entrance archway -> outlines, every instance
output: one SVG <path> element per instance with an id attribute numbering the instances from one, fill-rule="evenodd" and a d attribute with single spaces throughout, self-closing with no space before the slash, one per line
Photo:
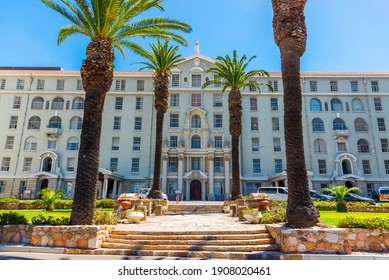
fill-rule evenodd
<path id="1" fill-rule="evenodd" d="M 47 157 L 43 160 L 42 171 L 47 172 L 51 172 L 52 166 L 53 161 L 51 157 Z"/>
<path id="2" fill-rule="evenodd" d="M 352 169 L 350 161 L 346 159 L 345 158 L 342 162 L 342 169 L 343 175 L 350 174 L 352 174 Z"/>
<path id="3" fill-rule="evenodd" d="M 355 187 L 354 183 L 350 181 L 347 181 L 346 180 L 345 185 L 348 189 L 354 187 Z"/>
<path id="4" fill-rule="evenodd" d="M 40 183 L 40 188 L 38 192 L 44 189 L 47 189 L 48 187 L 48 183 L 49 183 L 48 179 L 42 179 Z M 42 197 L 42 195 L 39 195 L 39 199 L 43 198 Z"/>
<path id="5" fill-rule="evenodd" d="M 190 200 L 201 200 L 201 182 L 198 180 L 193 180 L 190 184 Z"/>

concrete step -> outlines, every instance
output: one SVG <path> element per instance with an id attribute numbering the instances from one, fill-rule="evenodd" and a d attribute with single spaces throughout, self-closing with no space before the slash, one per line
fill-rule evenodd
<path id="1" fill-rule="evenodd" d="M 230 234 L 208 235 L 204 234 L 178 235 L 177 234 L 171 235 L 158 235 L 158 240 L 204 240 L 206 241 L 211 240 L 245 240 L 254 239 L 269 238 L 269 233 L 256 233 L 254 234 Z M 135 240 L 154 240 L 155 236 L 148 234 L 144 235 L 134 234 L 116 234 L 114 233 L 109 235 L 110 238 L 115 239 L 120 239 L 132 241 Z"/>
<path id="2" fill-rule="evenodd" d="M 188 204 L 179 204 L 169 203 L 168 210 L 168 212 L 192 213 L 222 213 L 222 210 L 223 206 L 219 204 L 208 204 L 204 205 Z"/>
<path id="3" fill-rule="evenodd" d="M 213 235 L 246 235 L 263 234 L 268 232 L 265 228 L 263 229 L 258 229 L 226 230 L 191 230 L 193 231 L 187 230 L 178 230 L 154 231 L 132 230 L 115 230 L 110 234 L 117 235 L 124 235 L 157 236 L 159 239 L 159 236 L 170 235 L 208 235 L 208 236 Z"/>

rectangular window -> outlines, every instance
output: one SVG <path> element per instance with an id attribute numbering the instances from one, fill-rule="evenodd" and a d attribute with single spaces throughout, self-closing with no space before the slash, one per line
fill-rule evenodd
<path id="1" fill-rule="evenodd" d="M 257 91 L 257 87 L 253 84 L 249 86 L 249 91 L 252 92 L 256 92 Z M 255 83 L 255 81 L 250 81 L 251 83 Z"/>
<path id="2" fill-rule="evenodd" d="M 76 90 L 83 90 L 83 87 L 82 80 L 77 80 L 77 83 Z"/>
<path id="3" fill-rule="evenodd" d="M 215 157 L 214 160 L 214 172 L 224 172 L 224 162 L 223 157 Z"/>
<path id="4" fill-rule="evenodd" d="M 317 81 L 310 81 L 310 92 L 317 92 L 318 90 L 317 85 Z"/>
<path id="5" fill-rule="evenodd" d="M 201 86 L 201 75 L 197 74 L 193 74 L 192 77 L 192 87 L 196 88 L 200 88 Z"/>
<path id="6" fill-rule="evenodd" d="M 115 172 L 117 172 L 118 168 L 118 158 L 111 158 L 110 161 L 110 171 Z"/>
<path id="7" fill-rule="evenodd" d="M 271 105 L 270 103 L 271 107 L 271 110 L 274 111 L 278 111 L 278 99 L 276 98 L 271 98 Z"/>
<path id="8" fill-rule="evenodd" d="M 257 174 L 261 173 L 261 164 L 260 159 L 253 159 L 253 173 Z"/>
<path id="9" fill-rule="evenodd" d="M 2 79 L 1 81 L 0 88 L 2 90 L 6 89 L 5 88 L 6 83 L 6 79 Z"/>
<path id="10" fill-rule="evenodd" d="M 279 88 L 278 90 L 278 81 L 269 81 L 269 86 L 270 84 L 273 88 L 274 93 L 275 92 L 278 92 Z"/>
<path id="11" fill-rule="evenodd" d="M 171 137 L 170 135 L 169 147 L 172 148 L 177 148 L 178 144 L 178 136 L 172 135 Z"/>
<path id="12" fill-rule="evenodd" d="M 385 170 L 386 174 L 389 174 L 389 160 L 384 160 Z"/>
<path id="13" fill-rule="evenodd" d="M 59 90 L 64 90 L 64 88 L 65 80 L 59 79 L 57 81 L 57 85 L 56 89 Z"/>
<path id="14" fill-rule="evenodd" d="M 112 142 L 111 149 L 112 151 L 116 151 L 119 150 L 120 146 L 120 137 L 112 137 Z"/>
<path id="15" fill-rule="evenodd" d="M 25 89 L 24 88 L 25 80 L 22 80 L 18 79 L 17 82 L 16 89 L 21 90 Z"/>
<path id="16" fill-rule="evenodd" d="M 4 188 L 5 188 L 5 186 L 4 181 L 0 181 L 0 193 L 2 193 Z"/>
<path id="17" fill-rule="evenodd" d="M 201 107 L 201 94 L 192 94 L 191 97 L 191 106 L 194 107 Z"/>
<path id="18" fill-rule="evenodd" d="M 115 90 L 118 91 L 124 91 L 126 87 L 126 80 L 122 80 L 118 79 L 115 82 Z"/>
<path id="19" fill-rule="evenodd" d="M 191 169 L 194 170 L 200 170 L 201 168 L 201 158 L 196 157 L 192 157 L 194 158 L 191 158 Z"/>
<path id="20" fill-rule="evenodd" d="M 214 136 L 215 146 L 215 148 L 221 148 L 223 147 L 222 136 Z"/>
<path id="21" fill-rule="evenodd" d="M 259 127 L 258 122 L 258 118 L 256 117 L 251 117 L 251 130 L 253 131 L 257 131 Z"/>
<path id="22" fill-rule="evenodd" d="M 280 129 L 279 118 L 272 118 L 272 131 L 280 131 Z"/>
<path id="23" fill-rule="evenodd" d="M 384 139 L 380 139 L 382 152 L 389 152 L 389 148 L 388 139 L 386 138 L 382 138 Z"/>
<path id="24" fill-rule="evenodd" d="M 351 87 L 351 91 L 353 92 L 357 92 L 359 91 L 358 82 L 359 81 L 350 81 Z"/>
<path id="25" fill-rule="evenodd" d="M 69 172 L 74 172 L 75 170 L 75 161 L 76 161 L 75 157 L 68 157 L 67 160 L 66 171 Z"/>
<path id="26" fill-rule="evenodd" d="M 5 149 L 8 150 L 12 150 L 14 145 L 14 141 L 15 137 L 13 136 L 7 136 L 6 138 Z"/>
<path id="27" fill-rule="evenodd" d="M 375 111 L 382 111 L 382 106 L 381 99 L 379 98 L 374 98 L 374 103 Z"/>
<path id="28" fill-rule="evenodd" d="M 178 157 L 169 157 L 168 162 L 168 171 L 171 172 L 177 172 L 178 166 Z"/>
<path id="29" fill-rule="evenodd" d="M 257 111 L 258 107 L 257 109 L 257 98 L 255 97 L 250 97 L 250 110 L 253 111 Z"/>
<path id="30" fill-rule="evenodd" d="M 275 173 L 279 173 L 283 172 L 283 170 L 282 159 L 276 159 L 274 160 L 275 164 Z"/>
<path id="31" fill-rule="evenodd" d="M 384 118 L 377 118 L 378 130 L 381 131 L 386 131 L 385 120 Z"/>
<path id="32" fill-rule="evenodd" d="M 222 128 L 223 126 L 223 119 L 221 114 L 214 114 L 214 127 L 217 128 Z"/>
<path id="33" fill-rule="evenodd" d="M 326 161 L 324 160 L 318 160 L 319 175 L 320 174 L 327 174 L 327 170 Z"/>
<path id="34" fill-rule="evenodd" d="M 252 138 L 252 151 L 257 151 L 255 152 L 259 151 L 260 147 L 259 146 L 259 138 Z"/>
<path id="35" fill-rule="evenodd" d="M 379 92 L 379 85 L 378 81 L 371 81 L 371 86 L 372 92 Z"/>
<path id="36" fill-rule="evenodd" d="M 170 94 L 170 105 L 171 107 L 175 107 L 179 106 L 179 94 Z"/>
<path id="37" fill-rule="evenodd" d="M 213 106 L 216 107 L 222 107 L 222 94 L 213 94 Z"/>
<path id="38" fill-rule="evenodd" d="M 142 130 L 142 117 L 135 117 L 134 128 L 134 130 Z"/>
<path id="39" fill-rule="evenodd" d="M 180 82 L 179 78 L 180 78 L 179 74 L 172 74 L 172 87 L 179 87 L 180 85 L 179 80 Z"/>
<path id="40" fill-rule="evenodd" d="M 134 137 L 133 140 L 133 151 L 140 151 L 141 147 L 141 137 Z"/>
<path id="41" fill-rule="evenodd" d="M 28 157 L 24 158 L 24 159 L 22 171 L 25 172 L 30 172 L 31 170 L 32 163 L 32 159 L 31 157 Z"/>
<path id="42" fill-rule="evenodd" d="M 10 167 L 11 158 L 9 157 L 3 157 L 2 161 L 1 170 L 2 171 L 9 171 Z"/>
<path id="43" fill-rule="evenodd" d="M 47 148 L 50 149 L 56 149 L 57 145 L 57 140 L 55 140 L 49 139 L 48 141 Z"/>
<path id="44" fill-rule="evenodd" d="M 217 80 L 217 83 L 214 84 L 214 87 L 219 88 L 222 86 L 222 79 L 221 78 L 216 76 L 215 74 L 214 76 L 214 80 Z"/>
<path id="45" fill-rule="evenodd" d="M 344 142 L 337 142 L 337 148 L 338 152 L 343 152 L 347 151 L 346 143 Z"/>
<path id="46" fill-rule="evenodd" d="M 44 90 L 45 82 L 45 80 L 39 79 L 37 81 L 37 88 L 35 89 L 40 90 Z"/>
<path id="47" fill-rule="evenodd" d="M 143 97 L 136 97 L 136 108 L 134 109 L 138 110 L 142 110 L 143 108 Z"/>
<path id="48" fill-rule="evenodd" d="M 115 110 L 122 110 L 123 108 L 123 97 L 115 97 Z"/>
<path id="49" fill-rule="evenodd" d="M 20 96 L 14 96 L 13 105 L 13 107 L 11 108 L 16 109 L 20 109 L 21 105 L 21 101 L 22 97 Z"/>
<path id="50" fill-rule="evenodd" d="M 137 91 L 144 91 L 145 87 L 145 81 L 143 80 L 137 80 Z"/>
<path id="51" fill-rule="evenodd" d="M 132 158 L 132 163 L 131 172 L 133 173 L 137 173 L 139 172 L 140 160 L 139 158 Z"/>
<path id="52" fill-rule="evenodd" d="M 368 160 L 362 160 L 362 165 L 364 174 L 367 175 L 371 174 L 371 172 L 370 161 Z"/>
<path id="53" fill-rule="evenodd" d="M 337 92 L 338 90 L 338 81 L 330 81 L 330 88 L 331 92 Z"/>
<path id="54" fill-rule="evenodd" d="M 170 127 L 173 128 L 178 128 L 179 126 L 179 115 L 177 114 L 170 114 Z"/>
<path id="55" fill-rule="evenodd" d="M 9 126 L 10 129 L 16 129 L 17 127 L 18 120 L 18 116 L 11 116 Z"/>
<path id="56" fill-rule="evenodd" d="M 113 131 L 114 130 L 120 130 L 121 128 L 121 117 L 114 117 Z"/>
<path id="57" fill-rule="evenodd" d="M 273 138 L 273 148 L 274 152 L 281 152 L 281 139 L 279 138 Z"/>

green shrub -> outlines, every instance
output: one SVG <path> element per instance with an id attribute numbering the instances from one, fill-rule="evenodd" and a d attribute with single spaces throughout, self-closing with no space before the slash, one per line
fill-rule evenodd
<path id="1" fill-rule="evenodd" d="M 338 227 L 343 228 L 356 228 L 377 229 L 382 230 L 385 229 L 389 229 L 389 218 L 381 218 L 379 217 L 360 219 L 352 217 L 346 217 L 346 218 L 339 221 L 337 225 Z"/>
<path id="2" fill-rule="evenodd" d="M 336 202 L 334 201 L 313 201 L 314 206 L 319 210 L 336 210 Z"/>
<path id="3" fill-rule="evenodd" d="M 52 217 L 54 216 L 44 216 L 41 214 L 37 215 L 39 216 L 35 216 L 31 218 L 31 220 L 32 224 L 37 225 L 69 225 L 70 223 L 70 222 L 69 218 L 65 217 L 57 218 Z"/>
<path id="4" fill-rule="evenodd" d="M 104 198 L 106 199 L 101 199 L 96 201 L 96 208 L 114 208 L 114 203 L 116 202 L 112 199 Z"/>
<path id="5" fill-rule="evenodd" d="M 278 201 L 270 200 L 269 202 L 269 206 L 271 209 L 277 207 L 285 207 L 286 209 L 287 203 L 286 201 Z"/>
<path id="6" fill-rule="evenodd" d="M 0 214 L 0 225 L 12 225 L 23 224 L 27 224 L 27 220 L 25 216 L 16 212 L 8 212 L 10 213 L 6 213 Z"/>
<path id="7" fill-rule="evenodd" d="M 378 205 L 384 207 L 389 207 L 389 202 L 379 202 Z"/>
<path id="8" fill-rule="evenodd" d="M 284 209 L 275 209 L 267 212 L 263 212 L 262 214 L 262 218 L 260 219 L 260 223 L 263 224 L 268 224 L 275 223 L 286 222 L 286 210 Z"/>
<path id="9" fill-rule="evenodd" d="M 356 207 L 365 207 L 372 206 L 369 202 L 365 202 L 358 201 L 354 202 L 347 202 L 347 206 Z"/>
<path id="10" fill-rule="evenodd" d="M 70 209 L 72 208 L 73 200 L 67 199 L 62 199 L 55 202 L 54 206 L 55 204 L 55 209 Z"/>
<path id="11" fill-rule="evenodd" d="M 95 212 L 95 224 L 98 225 L 112 225 L 116 224 L 116 218 L 113 212 L 104 211 L 97 209 Z"/>

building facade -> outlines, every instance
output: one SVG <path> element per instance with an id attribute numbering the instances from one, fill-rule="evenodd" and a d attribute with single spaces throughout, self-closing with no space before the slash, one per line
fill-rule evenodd
<path id="1" fill-rule="evenodd" d="M 34 198 L 41 188 L 63 189 L 68 197 L 73 197 L 80 135 L 82 127 L 84 95 L 79 71 L 65 71 L 59 68 L 13 68 L 1 67 L 0 72 L 0 162 L 0 198 L 17 196 L 23 199 Z M 389 114 L 389 73 L 302 73 L 304 145 L 310 188 L 318 189 L 334 184 L 360 187 L 364 196 L 371 196 L 380 186 L 389 185 Z M 165 116 L 162 170 L 162 189 L 172 200 L 178 190 L 186 200 L 222 200 L 229 196 L 231 189 L 231 170 L 228 101 L 228 91 L 222 94 L 221 87 L 216 86 L 202 89 L 202 84 L 214 75 L 205 71 L 215 63 L 214 59 L 201 54 L 197 45 L 194 54 L 187 57 L 172 72 L 170 92 L 169 109 Z M 103 115 L 98 197 L 116 197 L 123 192 L 136 192 L 139 188 L 150 187 L 152 183 L 155 130 L 155 117 L 152 72 L 123 72 L 116 72 L 111 90 L 107 93 Z M 242 89 L 243 103 L 243 130 L 241 138 L 240 157 L 242 191 L 246 195 L 257 190 L 259 186 L 287 186 L 283 123 L 283 93 L 281 73 L 271 73 L 270 77 L 260 80 L 273 85 L 274 93 L 263 87 L 260 93 L 254 88 Z"/>

